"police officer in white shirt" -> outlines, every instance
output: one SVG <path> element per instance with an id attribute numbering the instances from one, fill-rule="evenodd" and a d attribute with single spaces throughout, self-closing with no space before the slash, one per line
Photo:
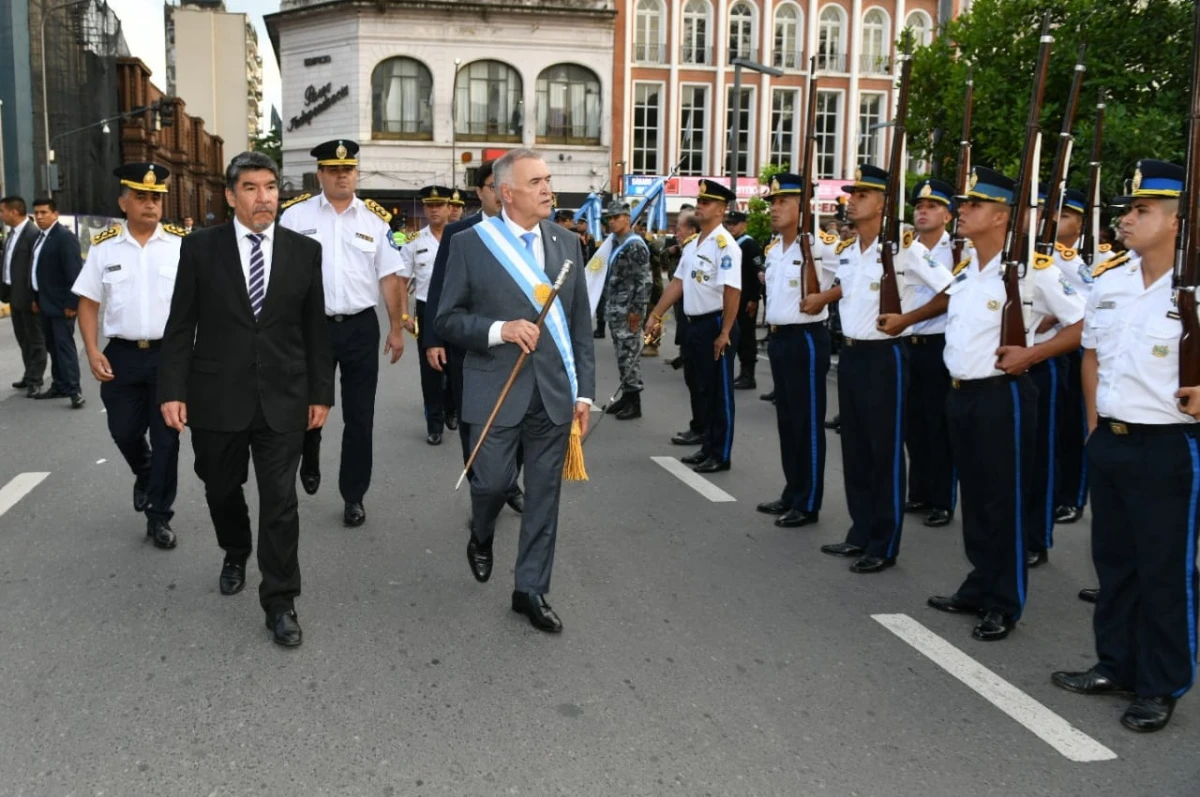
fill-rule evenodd
<path id="1" fill-rule="evenodd" d="M 730 189 L 712 180 L 701 180 L 694 217 L 700 226 L 700 235 L 685 247 L 674 277 L 650 315 L 646 330 L 653 340 L 661 331 L 663 314 L 682 296 L 688 327 L 683 345 L 694 366 L 697 404 L 702 416 L 699 420 L 704 429 L 701 450 L 680 460 L 702 474 L 729 470 L 734 430 L 733 361 L 739 339 L 737 320 L 741 290 L 741 251 L 733 237 L 722 225 L 729 205 L 737 197 Z"/>
<path id="2" fill-rule="evenodd" d="M 433 317 L 426 314 L 426 304 L 435 260 L 438 254 L 443 233 L 452 213 L 452 202 L 462 203 L 461 194 L 457 189 L 432 184 L 419 190 L 427 225 L 400 250 L 401 310 L 407 328 L 417 336 L 421 385 L 427 430 L 426 442 L 430 445 L 441 445 L 444 427 L 457 428 L 457 420 L 453 417 L 455 405 L 448 376 L 444 370 L 435 370 L 427 360 L 427 336 L 433 325 Z M 415 301 L 413 317 L 409 316 L 407 304 L 409 294 Z"/>
<path id="3" fill-rule="evenodd" d="M 837 261 L 830 245 L 838 238 L 824 234 L 813 242 L 814 265 L 805 262 L 799 227 L 804 179 L 801 175 L 782 173 L 773 177 L 767 197 L 771 204 L 771 227 L 778 237 L 768 245 L 765 254 L 766 320 L 769 330 L 767 348 L 775 392 L 775 405 L 785 485 L 780 499 L 759 504 L 756 511 L 777 516 L 773 524 L 787 529 L 817 523 L 822 503 L 826 450 L 824 420 L 827 401 L 826 377 L 830 366 L 831 345 L 825 306 L 810 316 L 801 309 L 808 270 L 815 266 L 819 289 L 830 290 L 835 280 Z"/>
<path id="4" fill-rule="evenodd" d="M 146 535 L 160 549 L 173 549 L 178 541 L 170 525 L 177 488 L 178 432 L 166 425 L 157 400 L 157 381 L 162 339 L 172 298 L 184 229 L 160 223 L 170 170 L 154 163 L 131 163 L 114 170 L 122 188 L 117 200 L 126 220 L 93 237 L 85 263 L 71 290 L 79 297 L 79 326 L 92 374 L 99 382 L 110 434 L 134 474 L 133 509 L 146 514 Z M 99 346 L 99 332 L 109 341 L 102 352 Z M 103 329 L 99 322 L 101 305 L 103 309 Z"/>
<path id="5" fill-rule="evenodd" d="M 1015 181 L 993 170 L 975 166 L 968 193 L 959 203 L 959 231 L 973 243 L 968 258 L 956 266 L 948 293 L 945 361 L 953 383 L 947 402 L 948 428 L 962 487 L 964 548 L 973 569 L 954 595 L 929 597 L 928 605 L 942 611 L 982 616 L 971 635 L 979 641 L 994 641 L 1006 638 L 1020 617 L 1025 603 L 1027 567 L 1025 555 L 1023 500 L 1028 491 L 1036 426 L 1037 390 L 1027 371 L 1035 364 L 1079 347 L 1084 303 L 1050 260 L 1025 267 L 1021 288 L 1022 301 L 1033 306 L 1026 337 L 1047 317 L 1057 318 L 1064 328 L 1051 339 L 1029 346 L 1000 346 L 1002 317 L 1006 299 L 1001 260 L 1014 199 Z"/>
<path id="6" fill-rule="evenodd" d="M 399 280 L 400 260 L 390 229 L 391 214 L 372 200 L 362 200 L 356 196 L 358 143 L 343 138 L 319 144 L 310 153 L 317 161 L 317 177 L 323 191 L 315 196 L 306 194 L 282 205 L 279 224 L 321 242 L 326 313 L 336 368 L 341 368 L 343 431 L 338 488 L 345 503 L 343 523 L 350 528 L 362 525 L 366 518 L 363 500 L 370 483 L 373 455 L 373 418 L 379 367 L 380 330 L 376 310 L 382 292 L 391 323 L 383 350 L 393 364 L 402 356 L 404 343 L 403 292 Z M 320 484 L 320 427 L 307 432 L 299 473 L 302 486 L 309 495 L 316 494 Z"/>
<path id="7" fill-rule="evenodd" d="M 1163 161 L 1141 160 L 1133 180 L 1131 195 L 1114 201 L 1130 206 L 1120 225 L 1126 244 L 1135 251 L 1112 259 L 1095 269 L 1083 336 L 1083 379 L 1090 435 L 1086 445 L 1092 484 L 1092 555 L 1101 586 L 1093 620 L 1098 663 L 1088 671 L 1053 673 L 1054 684 L 1080 694 L 1135 693 L 1120 722 L 1137 733 L 1161 730 L 1169 722 L 1177 700 L 1194 684 L 1197 658 L 1197 536 L 1200 495 L 1200 388 L 1179 389 L 1179 350 L 1183 324 L 1173 296 L 1172 278 L 1184 168 Z"/>

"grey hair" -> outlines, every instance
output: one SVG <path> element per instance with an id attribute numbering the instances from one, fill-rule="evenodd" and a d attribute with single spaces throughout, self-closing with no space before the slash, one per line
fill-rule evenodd
<path id="1" fill-rule="evenodd" d="M 257 170 L 266 170 L 271 172 L 278 182 L 280 175 L 277 163 L 270 157 L 261 152 L 253 151 L 247 151 L 239 154 L 232 159 L 226 170 L 226 185 L 229 190 L 234 191 L 243 172 Z"/>
<path id="2" fill-rule="evenodd" d="M 542 159 L 542 156 L 535 151 L 527 148 L 517 148 L 507 152 L 495 161 L 493 168 L 494 179 L 497 186 L 502 185 L 512 186 L 511 180 L 513 167 L 516 162 L 531 159 Z"/>

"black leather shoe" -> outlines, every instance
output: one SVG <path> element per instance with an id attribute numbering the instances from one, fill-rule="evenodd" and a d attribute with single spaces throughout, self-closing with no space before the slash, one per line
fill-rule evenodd
<path id="1" fill-rule="evenodd" d="M 34 385 L 30 384 L 26 390 L 26 398 L 37 398 L 39 394 L 41 389 L 40 385 Z"/>
<path id="2" fill-rule="evenodd" d="M 300 479 L 302 487 L 308 495 L 315 495 L 319 489 L 321 481 L 321 476 L 319 471 L 307 473 L 301 470 Z"/>
<path id="3" fill-rule="evenodd" d="M 865 552 L 865 548 L 846 542 L 827 544 L 820 547 L 821 552 L 831 555 L 846 557 L 861 557 Z"/>
<path id="4" fill-rule="evenodd" d="M 138 475 L 135 479 L 135 483 L 133 489 L 133 506 L 136 512 L 143 512 L 148 504 L 148 493 L 149 473 Z"/>
<path id="5" fill-rule="evenodd" d="M 1095 604 L 1098 600 L 1099 593 L 1099 589 L 1085 588 L 1078 593 L 1078 598 L 1082 601 Z"/>
<path id="6" fill-rule="evenodd" d="M 594 339 L 602 339 L 606 337 L 606 333 L 605 328 L 602 327 L 595 330 L 593 334 Z"/>
<path id="7" fill-rule="evenodd" d="M 221 595 L 235 595 L 245 587 L 245 559 L 234 559 L 227 556 L 224 561 L 219 582 Z"/>
<path id="8" fill-rule="evenodd" d="M 956 614 L 982 614 L 982 608 L 974 606 L 959 599 L 957 595 L 949 596 L 932 596 L 927 599 L 927 605 L 940 611 Z"/>
<path id="9" fill-rule="evenodd" d="M 912 501 L 907 501 L 904 505 L 904 513 L 924 513 L 930 511 L 932 508 L 930 504 L 924 502 Z"/>
<path id="10" fill-rule="evenodd" d="M 894 566 L 896 561 L 895 557 L 883 558 L 885 557 L 864 556 L 852 564 L 848 569 L 852 572 L 862 574 L 877 573 Z"/>
<path id="11" fill-rule="evenodd" d="M 1106 677 L 1096 672 L 1094 668 L 1080 672 L 1072 672 L 1060 671 L 1052 673 L 1052 684 L 1071 692 L 1088 695 L 1099 694 L 1132 694 L 1131 690 L 1117 684 Z"/>
<path id="12" fill-rule="evenodd" d="M 620 398 L 613 402 L 605 409 L 605 413 L 608 414 L 615 415 L 622 411 L 628 402 L 627 396 L 623 393 Z"/>
<path id="13" fill-rule="evenodd" d="M 683 359 L 681 356 L 677 356 L 668 362 L 674 370 L 678 370 L 683 367 Z"/>
<path id="14" fill-rule="evenodd" d="M 640 392 L 630 393 L 625 404 L 616 415 L 616 420 L 625 421 L 640 418 L 642 417 L 642 413 L 640 397 Z"/>
<path id="15" fill-rule="evenodd" d="M 43 400 L 69 397 L 69 394 L 52 386 L 52 387 L 34 395 L 33 398 L 37 400 Z"/>
<path id="16" fill-rule="evenodd" d="M 840 415 L 837 415 L 831 420 L 824 421 L 823 425 L 827 429 L 831 429 L 835 430 L 840 429 Z"/>
<path id="17" fill-rule="evenodd" d="M 439 446 L 442 442 L 442 433 L 431 433 L 427 435 L 426 441 L 428 445 L 433 446 Z"/>
<path id="18" fill-rule="evenodd" d="M 1121 719 L 1121 724 L 1129 730 L 1142 733 L 1156 732 L 1166 727 L 1172 715 L 1177 699 L 1170 697 L 1137 697 L 1127 709 Z"/>
<path id="19" fill-rule="evenodd" d="M 789 505 L 780 499 L 773 501 L 760 503 L 756 507 L 756 511 L 766 514 L 779 516 L 789 511 Z"/>
<path id="20" fill-rule="evenodd" d="M 817 523 L 819 519 L 819 512 L 807 512 L 800 510 L 789 510 L 775 520 L 773 525 L 783 528 L 796 528 Z"/>
<path id="21" fill-rule="evenodd" d="M 1015 627 L 1016 622 L 1001 612 L 993 610 L 986 613 L 980 623 L 975 626 L 972 632 L 973 638 L 980 641 L 997 641 L 1005 639 Z"/>
<path id="22" fill-rule="evenodd" d="M 1026 563 L 1028 568 L 1034 568 L 1049 561 L 1048 551 L 1043 550 L 1041 551 L 1026 551 Z"/>
<path id="23" fill-rule="evenodd" d="M 524 500 L 523 493 L 519 487 L 515 487 L 506 497 L 506 503 L 512 510 L 518 514 L 523 514 L 524 506 Z"/>
<path id="24" fill-rule="evenodd" d="M 1056 508 L 1054 518 L 1055 524 L 1071 524 L 1076 522 L 1082 518 L 1084 508 L 1064 505 Z"/>
<path id="25" fill-rule="evenodd" d="M 757 388 L 756 381 L 754 376 L 750 375 L 742 374 L 735 379 L 733 383 L 733 388 L 738 390 L 753 389 Z"/>
<path id="26" fill-rule="evenodd" d="M 273 632 L 273 640 L 276 644 L 286 647 L 297 647 L 301 645 L 303 638 L 302 630 L 298 622 L 297 614 L 294 609 L 273 614 L 266 614 L 266 627 Z"/>
<path id="27" fill-rule="evenodd" d="M 945 509 L 933 508 L 929 513 L 923 522 L 924 526 L 933 528 L 942 527 L 949 525 L 953 518 L 953 512 Z"/>
<path id="28" fill-rule="evenodd" d="M 703 435 L 689 429 L 675 435 L 671 438 L 671 442 L 676 445 L 689 446 L 700 445 L 704 440 Z"/>
<path id="29" fill-rule="evenodd" d="M 546 601 L 543 595 L 532 593 L 526 593 L 514 591 L 512 595 L 512 611 L 525 615 L 536 629 L 549 633 L 560 633 L 563 628 L 562 622 Z"/>
<path id="30" fill-rule="evenodd" d="M 731 461 L 724 461 L 713 458 L 709 458 L 694 467 L 693 470 L 698 473 L 711 473 L 727 471 L 731 469 Z"/>
<path id="31" fill-rule="evenodd" d="M 451 412 L 446 414 L 444 422 L 446 429 L 453 431 L 457 430 L 459 425 L 458 418 L 456 413 Z"/>
<path id="32" fill-rule="evenodd" d="M 71 409 L 75 410 L 83 408 L 86 404 L 86 400 L 81 393 L 78 393 L 70 396 L 71 405 Z"/>
<path id="33" fill-rule="evenodd" d="M 177 543 L 176 537 L 168 522 L 160 518 L 147 518 L 146 536 L 152 539 L 155 546 L 161 549 L 167 550 L 175 548 Z"/>
<path id="34" fill-rule="evenodd" d="M 12 388 L 19 390 L 23 390 L 28 388 L 30 384 L 27 379 L 23 379 L 12 383 Z"/>
<path id="35" fill-rule="evenodd" d="M 345 527 L 356 527 L 361 526 L 365 522 L 366 516 L 365 510 L 361 502 L 346 502 L 344 510 L 344 515 L 343 519 Z"/>
<path id="36" fill-rule="evenodd" d="M 776 398 L 775 391 L 773 391 L 764 394 L 760 394 L 759 399 L 763 401 L 775 402 Z"/>
<path id="37" fill-rule="evenodd" d="M 472 534 L 467 547 L 467 556 L 473 577 L 480 583 L 486 583 L 490 578 L 493 566 L 493 554 L 491 546 L 484 547 Z"/>
<path id="38" fill-rule="evenodd" d="M 709 459 L 708 455 L 701 450 L 687 456 L 679 458 L 683 464 L 690 465 L 698 465 Z"/>

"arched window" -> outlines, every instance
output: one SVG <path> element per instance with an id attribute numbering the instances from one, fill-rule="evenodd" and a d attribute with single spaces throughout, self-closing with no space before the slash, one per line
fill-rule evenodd
<path id="1" fill-rule="evenodd" d="M 827 71 L 846 72 L 846 45 L 844 13 L 840 7 L 835 5 L 828 5 L 820 12 L 817 63 L 817 69 Z"/>
<path id="2" fill-rule="evenodd" d="M 380 62 L 372 72 L 372 135 L 377 138 L 432 139 L 432 79 L 430 71 L 423 63 L 408 57 L 396 57 Z"/>
<path id="3" fill-rule="evenodd" d="M 861 60 L 860 68 L 864 74 L 873 75 L 887 74 L 890 70 L 890 38 L 888 29 L 890 20 L 886 12 L 878 8 L 872 8 L 863 16 Z"/>
<path id="4" fill-rule="evenodd" d="M 665 62 L 665 12 L 662 0 L 638 0 L 636 7 L 633 60 L 639 63 L 661 64 Z"/>
<path id="5" fill-rule="evenodd" d="M 913 41 L 915 46 L 926 46 L 932 43 L 933 31 L 932 20 L 926 12 L 918 10 L 909 14 L 906 20 L 905 27 L 912 30 L 913 34 Z"/>
<path id="6" fill-rule="evenodd" d="M 681 55 L 681 63 L 695 65 L 708 65 L 712 63 L 708 36 L 711 7 L 706 0 L 687 0 L 683 9 L 683 37 Z"/>
<path id="7" fill-rule="evenodd" d="M 802 13 L 797 5 L 788 1 L 779 5 L 775 12 L 774 25 L 773 56 L 772 60 L 774 67 L 788 69 L 804 69 L 804 60 L 801 33 L 802 29 Z"/>
<path id="8" fill-rule="evenodd" d="M 541 72 L 537 80 L 537 143 L 580 145 L 600 145 L 601 89 L 598 76 L 589 69 L 574 64 L 556 64 Z"/>
<path id="9" fill-rule="evenodd" d="M 508 64 L 492 60 L 480 60 L 463 66 L 457 74 L 455 86 L 454 123 L 458 139 L 521 142 L 524 123 L 523 86 L 520 74 Z"/>
<path id="10" fill-rule="evenodd" d="M 739 0 L 730 8 L 729 25 L 729 58 L 742 58 L 757 61 L 757 50 L 754 46 L 756 39 L 754 28 L 754 8 L 744 0 Z"/>

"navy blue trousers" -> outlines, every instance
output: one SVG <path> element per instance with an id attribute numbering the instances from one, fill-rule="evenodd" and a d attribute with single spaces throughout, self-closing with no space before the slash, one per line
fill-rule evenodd
<path id="1" fill-rule="evenodd" d="M 1058 443 L 1059 468 L 1056 483 L 1056 505 L 1063 506 L 1083 507 L 1087 504 L 1088 488 L 1087 459 L 1084 453 L 1084 443 L 1087 436 L 1086 408 L 1082 388 L 1081 373 L 1082 349 L 1065 355 L 1067 369 L 1062 413 L 1060 417 Z"/>
<path id="2" fill-rule="evenodd" d="M 1029 373 L 1038 391 L 1037 408 L 1037 423 L 1029 486 L 1025 502 L 1026 548 L 1031 551 L 1045 551 L 1053 547 L 1054 513 L 1057 505 L 1056 496 L 1057 478 L 1060 466 L 1058 445 L 1065 401 L 1067 373 L 1067 364 L 1064 357 L 1049 359 L 1032 367 Z"/>
<path id="3" fill-rule="evenodd" d="M 710 458 L 723 462 L 730 461 L 734 431 L 734 392 L 732 387 L 734 362 L 740 337 L 736 321 L 732 327 L 729 346 L 719 359 L 714 359 L 713 345 L 722 328 L 721 313 L 695 317 L 689 322 L 684 345 L 686 349 L 685 358 L 691 361 L 694 376 L 693 397 L 698 416 L 696 420 L 704 437 L 701 450 Z"/>
<path id="4" fill-rule="evenodd" d="M 775 404 L 782 466 L 785 482 L 781 500 L 793 510 L 818 513 L 822 505 L 826 452 L 826 433 L 823 422 L 827 403 L 827 376 L 830 365 L 830 336 L 827 328 L 821 323 L 773 327 L 768 339 L 767 349 L 776 396 Z"/>
<path id="5" fill-rule="evenodd" d="M 950 390 L 950 377 L 943 360 L 945 334 L 913 335 L 904 342 L 909 357 L 910 377 L 907 400 L 905 441 L 909 457 L 908 484 L 908 500 L 953 512 L 957 503 L 957 475 L 954 465 L 945 414 L 946 397 Z"/>

